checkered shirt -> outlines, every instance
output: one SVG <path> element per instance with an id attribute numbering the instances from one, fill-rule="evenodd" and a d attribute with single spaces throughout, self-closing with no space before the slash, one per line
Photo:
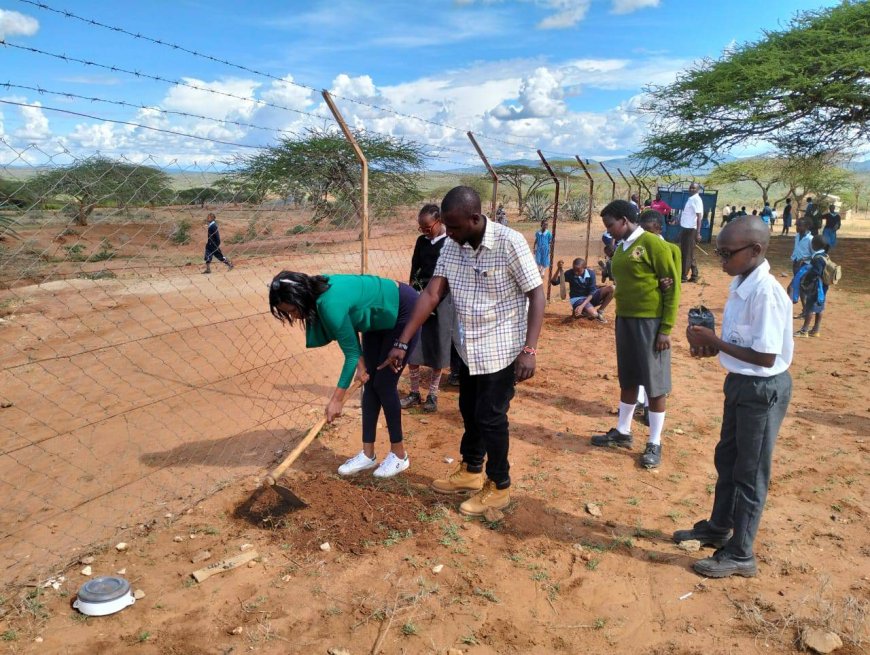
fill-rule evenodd
<path id="1" fill-rule="evenodd" d="M 482 241 L 477 250 L 449 239 L 443 246 L 433 276 L 446 278 L 453 298 L 459 324 L 458 334 L 454 334 L 454 344 L 473 375 L 491 374 L 504 369 L 516 359 L 525 343 L 527 327 L 527 299 L 525 294 L 541 285 L 542 279 L 525 238 L 520 233 L 494 222 L 487 221 Z"/>

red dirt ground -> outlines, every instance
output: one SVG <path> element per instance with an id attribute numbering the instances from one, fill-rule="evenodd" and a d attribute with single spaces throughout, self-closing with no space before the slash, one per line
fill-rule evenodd
<path id="1" fill-rule="evenodd" d="M 674 390 L 669 402 L 662 468 L 652 473 L 637 467 L 638 452 L 592 449 L 588 435 L 612 427 L 617 397 L 612 326 L 570 321 L 556 291 L 547 311 L 536 377 L 520 386 L 511 409 L 513 503 L 500 522 L 464 519 L 456 510 L 459 500 L 430 493 L 427 483 L 450 468 L 443 459 L 456 456 L 461 427 L 454 388 L 444 387 L 438 415 L 408 414 L 405 426 L 412 468 L 397 479 L 379 482 L 366 475 L 347 481 L 334 475 L 336 465 L 359 448 L 358 401 L 308 449 L 282 482 L 309 503 L 308 508 L 264 521 L 244 504 L 272 493 L 258 488 L 259 480 L 315 419 L 341 364 L 334 348 L 304 352 L 298 329 L 286 330 L 265 315 L 265 282 L 281 260 L 257 260 L 211 277 L 182 273 L 51 283 L 30 289 L 0 327 L 5 342 L 17 346 L 3 354 L 2 396 L 13 404 L 0 410 L 5 497 L 0 516 L 8 586 L 0 603 L 0 653 L 325 653 L 332 647 L 368 654 L 379 639 L 382 653 L 600 653 L 663 655 L 793 652 L 800 627 L 824 625 L 844 637 L 844 655 L 867 652 L 870 599 L 870 538 L 867 531 L 870 418 L 867 241 L 843 240 L 834 254 L 847 276 L 831 295 L 822 339 L 798 340 L 793 368 L 794 397 L 777 446 L 772 487 L 758 539 L 759 577 L 752 579 L 702 580 L 689 567 L 700 554 L 682 552 L 668 539 L 671 532 L 707 515 L 715 476 L 711 457 L 721 420 L 723 371 L 715 360 L 691 360 L 683 335 L 685 310 L 674 334 Z M 95 576 L 121 571 L 145 597 L 116 616 L 85 619 L 69 606 L 84 578 L 78 559 L 92 555 Z M 703 283 L 684 288 L 683 309 L 703 302 L 721 318 L 728 280 L 711 259 L 702 258 Z M 245 543 L 258 550 L 258 562 L 195 584 L 191 571 L 238 552 Z M 380 273 L 405 276 L 407 246 L 382 240 L 372 255 Z M 581 226 L 560 226 L 559 257 L 581 254 Z M 776 239 L 771 255 L 776 273 L 785 270 L 789 241 Z M 52 569 L 67 576 L 58 589 L 24 586 L 44 579 Z M 206 548 L 212 558 L 194 565 L 191 557 Z M 584 511 L 590 501 L 602 507 L 599 519 Z M 111 548 L 117 539 L 130 543 L 123 553 Z M 95 541 L 109 547 L 82 549 Z"/>

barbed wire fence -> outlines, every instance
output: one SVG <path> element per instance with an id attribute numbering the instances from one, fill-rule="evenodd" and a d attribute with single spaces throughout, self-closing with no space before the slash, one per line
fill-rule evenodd
<path id="1" fill-rule="evenodd" d="M 15 97 L 0 97 L 0 105 L 117 125 L 127 131 L 129 150 L 74 149 L 61 137 L 24 145 L 0 133 L 0 480 L 5 500 L 0 512 L 0 546 L 5 554 L 0 584 L 32 583 L 58 571 L 94 546 L 118 540 L 138 526 L 181 511 L 241 476 L 263 473 L 292 446 L 321 412 L 341 365 L 338 347 L 306 351 L 302 331 L 283 327 L 268 314 L 267 283 L 281 269 L 318 273 L 367 273 L 407 281 L 419 207 L 460 183 L 475 185 L 489 208 L 501 201 L 512 210 L 511 224 L 530 237 L 541 220 L 560 219 L 553 260 L 600 252 L 595 209 L 616 196 L 629 197 L 601 164 L 478 132 L 460 148 L 453 137 L 468 130 L 335 94 L 335 108 L 363 107 L 348 130 L 359 137 L 370 167 L 369 192 L 363 203 L 360 169 L 347 143 L 306 167 L 304 181 L 299 169 L 286 169 L 282 177 L 260 175 L 251 165 L 265 150 L 244 137 L 252 131 L 278 144 L 344 137 L 326 104 L 307 112 L 281 102 L 246 97 L 186 81 L 4 42 L 33 57 L 58 57 L 74 65 L 185 87 L 192 91 L 261 106 L 295 117 L 293 129 L 75 93 L 12 79 L 0 84 Z M 526 193 L 536 174 L 518 172 L 519 186 L 512 189 L 505 178 L 495 194 L 480 155 L 497 145 L 540 158 L 538 192 Z M 173 44 L 24 0 L 26 4 L 160 47 L 312 91 L 310 87 Z M 216 213 L 225 252 L 234 268 L 215 262 L 211 275 L 202 275 L 206 214 Z M 140 151 L 138 139 L 153 134 L 201 151 L 203 164 Z M 391 187 L 396 171 L 366 144 L 396 144 L 410 152 L 404 194 Z M 197 130 L 174 127 L 172 118 L 196 119 Z M 382 133 L 372 127 L 389 115 L 393 129 Z M 58 100 L 50 104 L 25 99 L 29 94 Z M 135 109 L 136 119 L 111 113 Z M 559 205 L 555 205 L 554 181 L 559 180 Z"/>

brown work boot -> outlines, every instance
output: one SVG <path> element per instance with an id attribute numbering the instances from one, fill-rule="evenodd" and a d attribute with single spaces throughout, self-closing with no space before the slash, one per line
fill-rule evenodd
<path id="1" fill-rule="evenodd" d="M 461 504 L 459 509 L 460 513 L 469 516 L 482 516 L 489 509 L 496 509 L 500 510 L 506 508 L 510 503 L 510 493 L 509 488 L 499 490 L 493 481 L 488 479 L 481 490 L 476 494 Z"/>
<path id="2" fill-rule="evenodd" d="M 476 473 L 467 471 L 467 464 L 461 461 L 456 468 L 447 478 L 434 480 L 431 484 L 432 489 L 439 493 L 450 494 L 468 491 L 480 491 L 484 485 L 484 474 L 482 471 Z"/>

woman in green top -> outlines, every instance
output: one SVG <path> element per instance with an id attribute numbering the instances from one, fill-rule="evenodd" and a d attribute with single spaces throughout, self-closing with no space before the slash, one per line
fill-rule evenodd
<path id="1" fill-rule="evenodd" d="M 303 323 L 306 333 L 306 347 L 314 349 L 336 340 L 346 357 L 336 389 L 325 409 L 327 422 L 331 422 L 341 413 L 347 390 L 355 374 L 364 384 L 362 400 L 362 451 L 339 467 L 339 475 L 350 475 L 377 467 L 373 474 L 377 477 L 391 477 L 407 469 L 409 460 L 403 444 L 400 403 L 397 386 L 401 372 L 390 369 L 377 370 L 378 364 L 385 359 L 410 317 L 419 294 L 408 285 L 375 276 L 353 275 L 310 276 L 305 273 L 282 271 L 271 281 L 269 296 L 270 312 L 280 321 L 291 325 L 297 320 Z M 384 410 L 392 450 L 379 466 L 374 454 L 374 445 L 380 409 Z M 407 346 L 412 350 L 420 332 Z M 360 346 L 359 332 L 363 338 Z"/>

